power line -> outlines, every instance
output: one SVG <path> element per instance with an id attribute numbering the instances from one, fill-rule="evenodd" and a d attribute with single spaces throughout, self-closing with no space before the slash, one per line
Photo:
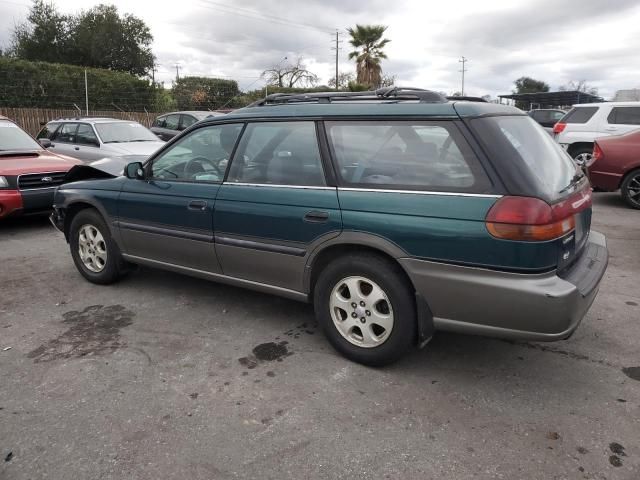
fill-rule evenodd
<path id="1" fill-rule="evenodd" d="M 329 32 L 334 30 L 328 27 L 322 27 L 315 25 L 294 21 L 278 16 L 260 12 L 251 9 L 229 5 L 209 0 L 200 0 L 202 7 L 219 11 L 225 13 L 229 13 L 247 18 L 256 19 L 291 27 L 309 29 L 309 28 L 324 32 Z"/>

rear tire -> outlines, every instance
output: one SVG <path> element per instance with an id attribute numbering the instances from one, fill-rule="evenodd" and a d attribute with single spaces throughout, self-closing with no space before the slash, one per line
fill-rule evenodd
<path id="1" fill-rule="evenodd" d="M 399 266 L 379 256 L 368 254 L 349 254 L 334 260 L 320 273 L 314 288 L 314 305 L 316 317 L 328 340 L 337 351 L 352 361 L 371 366 L 383 366 L 396 361 L 410 350 L 415 343 L 416 333 L 416 314 L 414 290 L 405 277 Z"/>
<path id="2" fill-rule="evenodd" d="M 591 160 L 593 153 L 593 147 L 589 148 L 590 147 L 580 147 L 573 151 L 571 156 L 578 165 L 585 169 Z"/>
<path id="3" fill-rule="evenodd" d="M 625 202 L 631 207 L 635 209 L 640 209 L 640 169 L 637 169 L 627 174 L 621 185 L 621 195 Z"/>
<path id="4" fill-rule="evenodd" d="M 117 245 L 111 236 L 108 228 L 102 216 L 94 209 L 80 210 L 73 218 L 70 227 L 69 241 L 72 258 L 79 272 L 89 281 L 96 284 L 109 284 L 115 282 L 126 273 L 126 264 L 123 259 Z"/>

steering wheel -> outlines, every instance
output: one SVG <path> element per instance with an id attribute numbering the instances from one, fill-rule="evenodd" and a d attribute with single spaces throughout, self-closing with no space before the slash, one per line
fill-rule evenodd
<path id="1" fill-rule="evenodd" d="M 206 164 L 212 167 L 212 168 L 218 176 L 222 176 L 219 167 L 211 159 L 204 157 L 200 156 L 192 159 L 187 162 L 184 167 L 184 176 L 188 178 L 193 177 L 198 174 L 206 172 L 202 165 Z M 196 170 L 196 166 L 198 167 Z"/>

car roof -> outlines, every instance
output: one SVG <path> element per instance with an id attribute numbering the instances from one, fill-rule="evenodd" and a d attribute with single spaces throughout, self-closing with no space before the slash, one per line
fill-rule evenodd
<path id="1" fill-rule="evenodd" d="M 510 106 L 497 104 L 466 101 L 453 101 L 438 103 L 397 102 L 384 102 L 374 101 L 370 103 L 342 101 L 338 103 L 295 103 L 247 107 L 233 111 L 225 116 L 225 120 L 253 118 L 304 117 L 342 117 L 365 116 L 416 116 L 442 118 L 447 117 L 455 118 L 462 117 L 472 117 L 490 115 L 527 115 L 521 110 Z"/>
<path id="2" fill-rule="evenodd" d="M 193 111 L 182 111 L 168 112 L 161 115 L 159 116 L 164 116 L 174 114 L 187 114 L 196 116 L 200 116 L 204 115 L 205 116 L 212 115 L 221 114 L 221 112 L 209 111 L 195 111 L 191 110 Z"/>
<path id="3" fill-rule="evenodd" d="M 597 106 L 595 107 L 604 106 L 633 106 L 637 107 L 640 106 L 640 101 L 629 101 L 625 102 L 602 102 L 594 103 L 576 104 L 572 106 L 575 108 L 579 108 Z"/>
<path id="4" fill-rule="evenodd" d="M 95 123 L 140 123 L 134 120 L 129 120 L 119 119 L 104 117 L 77 117 L 75 118 L 61 118 L 49 121 L 48 123 L 76 122 Z"/>

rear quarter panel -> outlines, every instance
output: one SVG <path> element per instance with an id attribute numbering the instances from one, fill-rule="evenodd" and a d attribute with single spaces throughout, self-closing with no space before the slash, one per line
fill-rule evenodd
<path id="1" fill-rule="evenodd" d="M 625 174 L 637 168 L 640 168 L 640 132 L 629 135 L 612 137 L 598 138 L 597 142 L 603 153 L 603 157 L 593 163 L 589 169 L 591 182 L 593 186 L 606 190 L 613 191 L 620 188 L 620 184 Z"/>
<path id="2" fill-rule="evenodd" d="M 542 271 L 554 269 L 558 261 L 556 247 L 550 248 L 549 242 L 534 243 L 499 240 L 489 234 L 485 225 L 486 214 L 499 197 L 486 195 L 466 196 L 452 194 L 390 193 L 379 191 L 362 191 L 339 189 L 339 197 L 343 218 L 343 231 L 365 232 L 379 236 L 397 245 L 409 257 L 441 262 L 518 271 Z"/>

